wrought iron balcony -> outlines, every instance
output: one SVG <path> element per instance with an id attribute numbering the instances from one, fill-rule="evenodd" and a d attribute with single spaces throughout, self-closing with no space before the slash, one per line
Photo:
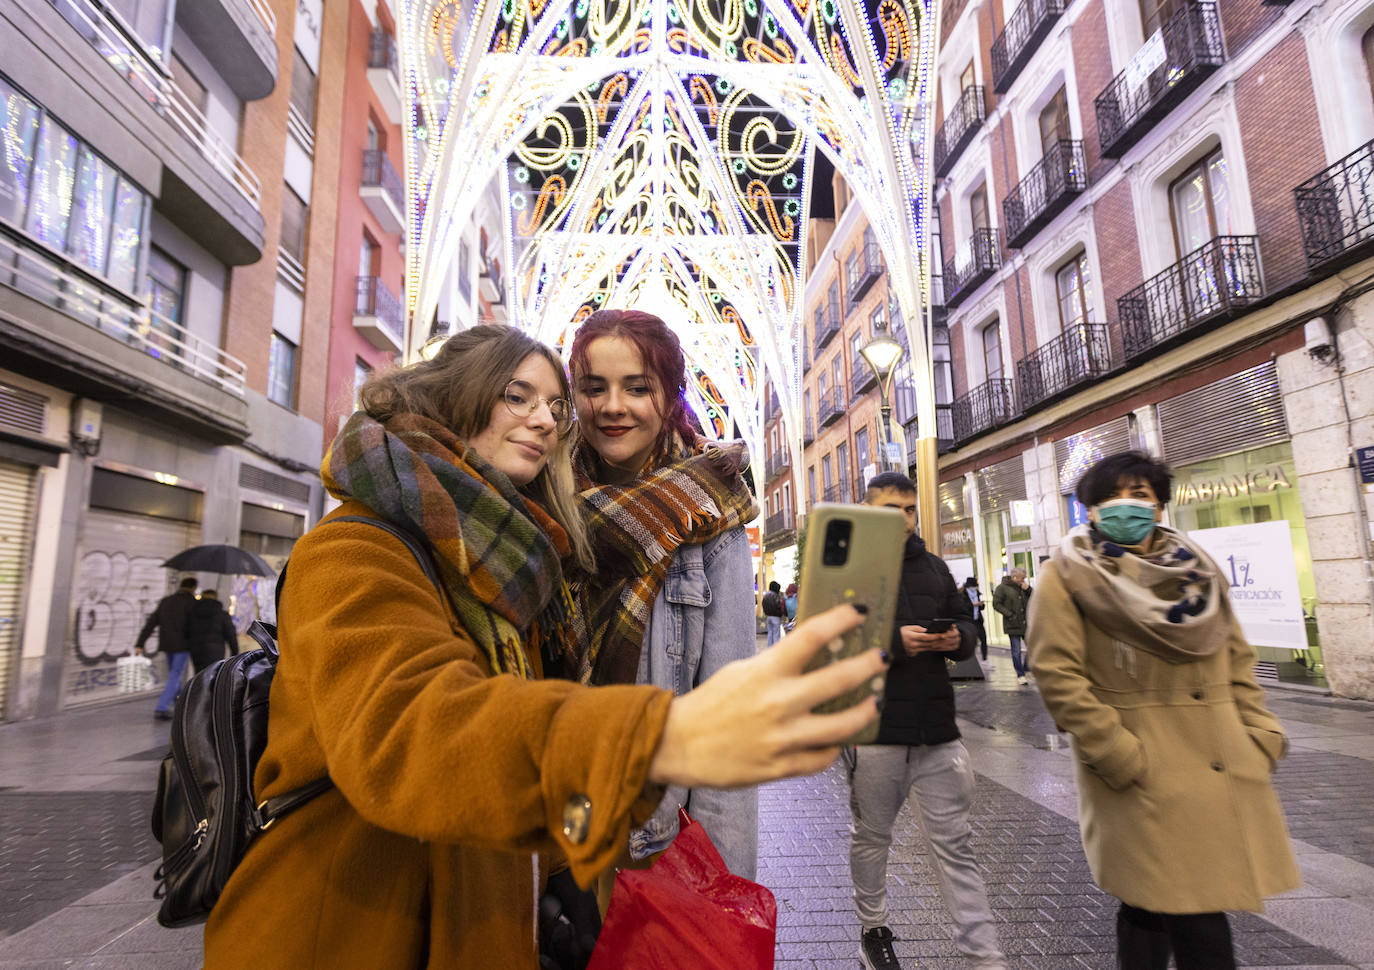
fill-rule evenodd
<path id="1" fill-rule="evenodd" d="M 955 443 L 953 434 L 952 405 L 936 403 L 935 407 L 936 413 L 936 431 L 937 451 L 942 454 L 953 449 Z M 908 464 L 915 465 L 920 431 L 918 419 L 913 415 L 903 426 Z"/>
<path id="2" fill-rule="evenodd" d="M 868 390 L 877 385 L 877 375 L 865 360 L 861 358 L 854 363 L 850 382 L 851 397 L 855 399 L 859 398 Z"/>
<path id="3" fill-rule="evenodd" d="M 849 300 L 851 310 L 860 301 L 882 274 L 884 270 L 880 249 L 875 240 L 870 238 L 865 240 L 862 260 L 853 277 L 848 280 Z"/>
<path id="4" fill-rule="evenodd" d="M 1005 93 L 1044 39 L 1065 8 L 1064 0 L 1023 0 L 992 44 L 991 57 L 994 82 L 993 88 L 996 93 Z"/>
<path id="5" fill-rule="evenodd" d="M 1072 200 L 1088 187 L 1082 141 L 1060 140 L 1049 146 L 1040 162 L 1020 181 L 1003 202 L 1004 219 L 1009 247 L 1020 248 L 1067 207 Z M 1022 8 L 1035 0 L 1023 0 Z"/>
<path id="6" fill-rule="evenodd" d="M 765 472 L 766 480 L 770 480 L 785 471 L 791 466 L 790 455 L 790 449 L 782 448 L 769 455 L 765 463 Z"/>
<path id="7" fill-rule="evenodd" d="M 1117 300 L 1118 312 L 1126 358 L 1132 358 L 1202 325 L 1229 319 L 1239 310 L 1263 296 L 1256 237 L 1219 236 Z"/>
<path id="8" fill-rule="evenodd" d="M 1106 374 L 1111 368 L 1111 354 L 1108 327 L 1100 324 L 1078 324 L 1041 346 L 1017 363 L 1016 383 L 1021 407 L 1027 410 L 1053 398 L 1069 389 Z"/>
<path id="9" fill-rule="evenodd" d="M 815 336 L 814 352 L 817 356 L 841 329 L 841 317 L 837 303 L 830 303 L 828 312 L 823 321 L 818 317 L 816 321 L 817 328 Z"/>
<path id="10" fill-rule="evenodd" d="M 1119 157 L 1225 62 L 1222 33 L 1215 3 L 1208 0 L 1189 0 L 1144 45 L 1126 68 L 1095 99 L 1095 111 L 1103 157 Z"/>
<path id="11" fill-rule="evenodd" d="M 1000 265 L 1000 256 L 996 229 L 978 229 L 961 252 L 944 265 L 945 306 L 952 310 L 979 286 L 993 275 Z"/>
<path id="12" fill-rule="evenodd" d="M 1374 141 L 1370 141 L 1293 190 L 1309 269 L 1314 270 L 1323 266 L 1332 268 L 1370 253 L 1369 243 L 1374 240 Z"/>
<path id="13" fill-rule="evenodd" d="M 847 481 L 825 486 L 823 494 L 823 501 L 835 503 L 847 503 L 851 501 L 850 483 Z"/>
<path id="14" fill-rule="evenodd" d="M 952 437 L 955 443 L 963 443 L 982 433 L 1009 422 L 1018 414 L 1013 381 L 1006 379 L 993 379 L 975 388 L 967 394 L 954 400 L 951 405 Z"/>
<path id="15" fill-rule="evenodd" d="M 823 429 L 834 423 L 844 414 L 845 406 L 844 393 L 838 388 L 834 388 L 821 395 L 818 407 L 819 428 Z"/>
<path id="16" fill-rule="evenodd" d="M 404 99 L 400 82 L 399 62 L 395 38 L 379 26 L 369 35 L 367 68 L 369 80 L 390 122 L 394 124 L 402 123 L 404 110 Z"/>
<path id="17" fill-rule="evenodd" d="M 935 136 L 934 143 L 934 174 L 936 178 L 943 177 L 972 140 L 985 118 L 984 88 L 980 85 L 972 85 L 963 89 L 959 99 Z"/>
<path id="18" fill-rule="evenodd" d="M 766 544 L 772 544 L 773 540 L 785 541 L 795 536 L 795 519 L 793 511 L 785 508 L 783 511 L 766 517 L 764 527 L 764 539 Z"/>

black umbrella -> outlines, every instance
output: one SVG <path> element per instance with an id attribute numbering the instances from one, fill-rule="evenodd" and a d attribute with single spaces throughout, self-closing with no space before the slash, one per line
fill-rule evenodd
<path id="1" fill-rule="evenodd" d="M 276 572 L 261 557 L 247 550 L 229 544 L 210 544 L 189 548 L 166 560 L 162 566 L 187 572 L 207 572 L 238 575 L 252 575 L 273 576 Z"/>

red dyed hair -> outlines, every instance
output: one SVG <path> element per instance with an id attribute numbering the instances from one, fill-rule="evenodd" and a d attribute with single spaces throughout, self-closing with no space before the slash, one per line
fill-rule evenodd
<path id="1" fill-rule="evenodd" d="M 685 357 L 677 337 L 660 317 L 644 311 L 616 309 L 601 309 L 588 316 L 575 333 L 570 353 L 570 367 L 575 381 L 588 367 L 587 352 L 591 342 L 602 337 L 618 337 L 630 341 L 638 351 L 647 374 L 662 393 L 667 409 L 659 414 L 664 422 L 659 441 L 660 446 L 669 432 L 676 432 L 688 444 L 695 440 L 697 433 L 685 402 L 686 372 Z"/>

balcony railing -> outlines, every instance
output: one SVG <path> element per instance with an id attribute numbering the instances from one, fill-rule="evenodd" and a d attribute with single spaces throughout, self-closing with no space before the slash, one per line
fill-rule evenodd
<path id="1" fill-rule="evenodd" d="M 836 503 L 847 503 L 851 501 L 850 483 L 847 481 L 825 486 L 823 494 L 823 500 L 827 502 Z"/>
<path id="2" fill-rule="evenodd" d="M 936 403 L 937 452 L 944 453 L 954 448 L 952 404 L 944 404 Z M 915 464 L 920 434 L 919 423 L 914 414 L 903 426 L 908 464 Z"/>
<path id="3" fill-rule="evenodd" d="M 848 282 L 850 308 L 854 308 L 883 273 L 883 264 L 880 249 L 875 240 L 866 239 L 863 248 L 862 259 L 855 274 Z"/>
<path id="4" fill-rule="evenodd" d="M 952 437 L 956 443 L 962 443 L 984 432 L 1007 423 L 1018 415 L 1013 381 L 1006 379 L 992 379 L 975 388 L 967 394 L 954 400 L 951 405 Z"/>
<path id="5" fill-rule="evenodd" d="M 265 0 L 249 0 L 249 5 L 271 35 L 275 38 L 277 26 L 275 14 Z"/>
<path id="6" fill-rule="evenodd" d="M 1009 247 L 1020 248 L 1064 210 L 1074 198 L 1088 187 L 1082 141 L 1060 140 L 1049 146 L 1040 162 L 1020 181 L 1003 202 L 1004 219 Z M 1023 0 L 1023 7 L 1035 0 Z"/>
<path id="7" fill-rule="evenodd" d="M 1118 300 L 1118 314 L 1126 358 L 1135 357 L 1205 323 L 1223 320 L 1235 315 L 1236 311 L 1262 297 L 1263 291 L 1256 237 L 1223 236 L 1215 238 Z"/>
<path id="8" fill-rule="evenodd" d="M 803 431 L 803 444 L 811 444 L 815 439 L 815 426 L 812 418 L 809 414 L 805 416 Z"/>
<path id="9" fill-rule="evenodd" d="M 0 234 L 0 284 L 46 305 L 75 320 L 237 396 L 244 397 L 246 367 L 243 362 L 213 344 L 188 333 L 182 325 L 94 279 L 74 263 L 50 257 Z"/>
<path id="10" fill-rule="evenodd" d="M 791 464 L 789 449 L 783 448 L 769 455 L 765 463 L 765 471 L 766 479 L 770 480 L 789 468 Z"/>
<path id="11" fill-rule="evenodd" d="M 1314 270 L 1324 265 L 1350 261 L 1369 252 L 1367 244 L 1374 240 L 1374 141 L 1370 141 L 1293 190 L 1309 269 Z"/>
<path id="12" fill-rule="evenodd" d="M 996 93 L 1005 93 L 1044 39 L 1065 8 L 1064 0 L 1023 0 L 992 44 L 991 57 L 994 82 L 993 88 Z"/>
<path id="13" fill-rule="evenodd" d="M 386 232 L 399 232 L 404 226 L 405 199 L 403 182 L 385 152 L 379 149 L 364 149 L 363 156 L 361 185 L 363 190 L 363 199 Z M 379 192 L 385 199 L 376 198 Z M 379 190 L 372 193 L 366 190 Z"/>
<path id="14" fill-rule="evenodd" d="M 962 252 L 944 265 L 945 305 L 952 310 L 979 286 L 993 275 L 1000 265 L 1000 256 L 996 229 L 976 229 Z"/>
<path id="15" fill-rule="evenodd" d="M 819 427 L 823 429 L 838 420 L 844 413 L 845 408 L 844 395 L 836 388 L 827 391 L 821 395 L 818 406 L 818 413 Z"/>
<path id="16" fill-rule="evenodd" d="M 58 11 L 133 88 L 145 100 L 190 142 L 256 211 L 261 209 L 261 183 L 255 173 L 219 133 L 211 128 L 206 117 L 158 63 L 150 57 L 132 29 L 110 5 L 92 0 L 51 0 Z"/>
<path id="17" fill-rule="evenodd" d="M 819 356 L 820 352 L 841 329 L 841 317 L 837 303 L 830 303 L 823 324 L 818 318 L 817 323 L 818 327 L 815 337 L 815 354 Z"/>
<path id="18" fill-rule="evenodd" d="M 937 178 L 944 176 L 972 140 L 985 118 L 984 88 L 980 85 L 972 85 L 963 89 L 956 104 L 936 134 L 934 141 L 934 173 Z"/>
<path id="19" fill-rule="evenodd" d="M 378 277 L 357 277 L 356 300 L 354 315 L 356 325 L 359 318 L 370 319 L 374 318 L 386 336 L 390 337 L 396 351 L 404 348 L 404 314 L 401 302 Z M 389 351 L 392 347 L 380 347 Z"/>
<path id="20" fill-rule="evenodd" d="M 1100 324 L 1078 324 L 1041 346 L 1017 363 L 1017 387 L 1021 408 L 1028 410 L 1072 388 L 1109 372 L 1111 368 L 1111 354 L 1108 327 Z"/>
<path id="21" fill-rule="evenodd" d="M 394 74 L 398 74 L 398 59 L 397 48 L 394 38 L 383 29 L 377 28 L 370 33 L 369 37 L 367 66 L 371 69 L 382 68 L 389 70 Z"/>
<path id="22" fill-rule="evenodd" d="M 877 374 L 861 357 L 854 365 L 851 380 L 851 396 L 856 399 L 877 384 Z"/>
<path id="23" fill-rule="evenodd" d="M 1188 0 L 1144 45 L 1129 64 L 1097 97 L 1094 103 L 1102 154 L 1107 157 L 1119 157 L 1225 61 L 1222 33 L 1215 3 L 1208 0 Z"/>
<path id="24" fill-rule="evenodd" d="M 783 511 L 766 517 L 764 527 L 764 536 L 766 541 L 775 537 L 782 538 L 787 538 L 794 532 L 795 526 L 794 513 L 790 510 L 784 509 Z"/>

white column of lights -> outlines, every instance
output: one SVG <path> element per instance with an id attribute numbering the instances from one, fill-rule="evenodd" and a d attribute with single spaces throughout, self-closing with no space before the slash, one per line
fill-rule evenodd
<path id="1" fill-rule="evenodd" d="M 524 186 L 507 179 L 512 209 L 508 272 L 516 321 L 549 341 L 567 337 L 575 314 L 624 299 L 663 300 L 696 370 L 714 388 L 694 388 L 702 408 L 739 427 L 760 455 L 763 378 L 769 376 L 779 393 L 794 457 L 801 455 L 801 305 L 805 281 L 806 213 L 812 190 L 811 152 L 825 151 L 864 207 L 887 262 L 889 285 L 910 326 L 921 430 L 934 436 L 934 405 L 930 382 L 927 236 L 930 100 L 938 10 L 933 0 L 886 0 L 871 21 L 859 0 L 599 0 L 422 0 L 398 5 L 399 45 L 406 93 L 407 307 L 414 320 L 428 320 L 463 226 L 484 186 L 503 166 L 541 165 L 541 186 L 557 171 L 559 191 L 538 197 L 540 212 L 514 209 L 530 197 Z M 580 134 L 558 112 L 573 102 L 606 112 L 606 121 L 583 112 Z M 598 103 L 587 89 L 624 74 L 624 84 Z M 558 150 L 532 147 L 531 137 L 558 133 Z M 793 460 L 794 493 L 802 497 L 801 461 Z M 796 129 L 795 135 L 778 131 L 768 110 Z"/>

